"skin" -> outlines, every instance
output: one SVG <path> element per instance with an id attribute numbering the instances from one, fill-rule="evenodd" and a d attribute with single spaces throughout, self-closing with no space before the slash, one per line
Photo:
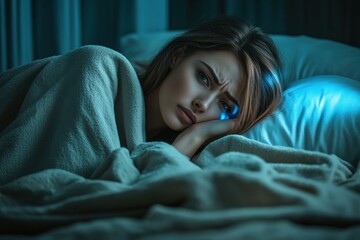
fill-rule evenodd
<path id="1" fill-rule="evenodd" d="M 181 52 L 175 56 L 171 65 L 171 70 L 160 86 L 147 96 L 146 101 L 146 128 L 148 136 L 154 136 L 168 126 L 171 130 L 181 131 L 172 145 L 185 155 L 192 157 L 203 143 L 213 138 L 230 133 L 233 129 L 235 124 L 234 120 L 219 120 L 221 113 L 225 111 L 231 111 L 236 105 L 233 100 L 240 102 L 241 92 L 244 80 L 244 73 L 239 60 L 231 51 L 198 51 L 185 58 Z M 196 120 L 189 117 L 189 112 Z M 211 72 L 211 69 L 214 71 L 215 78 Z M 235 99 L 231 100 L 230 95 Z M 216 80 L 218 78 L 220 85 Z"/>

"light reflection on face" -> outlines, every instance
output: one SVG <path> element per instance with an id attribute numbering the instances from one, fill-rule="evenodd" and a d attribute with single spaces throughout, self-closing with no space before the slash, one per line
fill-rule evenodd
<path id="1" fill-rule="evenodd" d="M 239 103 L 239 99 L 241 92 L 244 75 L 239 59 L 230 51 L 199 51 L 185 58 L 179 58 L 176 62 L 160 87 L 159 92 L 159 102 L 160 112 L 162 119 L 167 126 L 173 130 L 181 130 L 196 122 L 201 122 L 219 119 L 223 120 L 237 118 L 240 108 Z"/>

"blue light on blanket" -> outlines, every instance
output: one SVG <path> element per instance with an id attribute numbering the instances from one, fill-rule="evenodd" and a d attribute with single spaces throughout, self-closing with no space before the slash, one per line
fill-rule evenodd
<path id="1" fill-rule="evenodd" d="M 239 107 L 237 106 L 235 106 L 231 113 L 224 111 L 221 113 L 219 119 L 222 120 L 235 119 L 237 116 L 239 109 Z"/>

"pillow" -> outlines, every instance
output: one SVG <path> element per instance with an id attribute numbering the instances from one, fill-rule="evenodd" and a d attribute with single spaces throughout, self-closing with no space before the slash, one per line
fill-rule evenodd
<path id="1" fill-rule="evenodd" d="M 306 36 L 296 36 L 272 35 L 272 38 L 279 51 L 283 66 L 284 74 L 284 88 L 294 81 L 312 76 L 321 75 L 335 75 L 347 77 L 356 80 L 360 82 L 360 70 L 359 66 L 360 62 L 360 49 L 333 41 L 329 40 L 319 39 Z"/>
<path id="2" fill-rule="evenodd" d="M 131 33 L 124 36 L 120 38 L 120 51 L 124 56 L 128 58 L 131 63 L 146 62 L 150 61 L 165 44 L 172 39 L 184 31 L 169 31 L 167 32 L 140 33 Z"/>
<path id="3" fill-rule="evenodd" d="M 306 36 L 270 35 L 279 51 L 284 68 L 284 88 L 294 81 L 316 75 L 337 75 L 346 77 L 360 81 L 360 49 L 333 41 L 314 38 Z M 123 36 L 120 40 L 120 52 L 126 57 L 136 66 L 136 63 L 143 63 L 148 61 L 170 40 L 184 31 L 169 31 L 167 32 L 139 33 L 133 33 Z"/>
<path id="4" fill-rule="evenodd" d="M 283 101 L 277 110 L 267 118 L 257 124 L 243 135 L 249 138 L 257 140 L 261 142 L 273 145 L 289 146 L 301 149 L 314 150 L 336 155 L 356 167 L 360 158 L 360 82 L 349 78 L 327 75 L 329 76 L 317 76 L 299 80 L 293 83 L 284 93 Z"/>

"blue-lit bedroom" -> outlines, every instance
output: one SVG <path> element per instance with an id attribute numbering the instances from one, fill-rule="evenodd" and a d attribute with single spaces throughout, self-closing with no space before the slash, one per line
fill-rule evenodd
<path id="1" fill-rule="evenodd" d="M 356 0 L 320 0 L 316 1 L 294 0 L 6 0 L 0 0 L 0 239 L 307 239 L 357 239 L 360 235 L 360 84 L 360 2 Z"/>

